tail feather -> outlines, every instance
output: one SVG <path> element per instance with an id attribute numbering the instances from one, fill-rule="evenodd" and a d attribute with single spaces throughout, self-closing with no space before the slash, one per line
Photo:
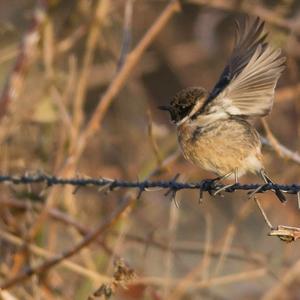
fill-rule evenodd
<path id="1" fill-rule="evenodd" d="M 283 203 L 285 203 L 287 200 L 283 193 L 278 189 L 274 189 L 274 191 L 279 200 Z M 274 183 L 270 178 L 265 172 L 263 169 L 260 172 L 260 173 L 263 179 L 266 183 L 269 183 L 274 184 Z"/>

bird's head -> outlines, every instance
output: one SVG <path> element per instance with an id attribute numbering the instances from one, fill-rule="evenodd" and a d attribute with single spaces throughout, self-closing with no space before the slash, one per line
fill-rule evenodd
<path id="1" fill-rule="evenodd" d="M 175 95 L 171 100 L 169 105 L 165 106 L 160 106 L 159 109 L 169 111 L 172 123 L 179 125 L 183 123 L 188 119 L 197 111 L 198 111 L 203 104 L 207 96 L 207 92 L 204 88 L 198 87 L 190 87 L 179 91 Z"/>

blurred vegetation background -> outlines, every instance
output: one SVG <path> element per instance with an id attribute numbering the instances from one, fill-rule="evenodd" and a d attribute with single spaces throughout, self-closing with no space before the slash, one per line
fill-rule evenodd
<path id="1" fill-rule="evenodd" d="M 287 148 L 297 152 L 300 146 L 300 85 L 300 2 L 296 0 L 235 1 L 229 0 L 182 0 L 181 7 L 174 1 L 165 22 L 156 27 L 156 32 L 138 53 L 141 41 L 168 5 L 168 1 L 144 0 L 64 0 L 16 0 L 6 1 L 0 0 L 0 81 L 2 88 L 0 99 L 1 174 L 21 174 L 39 171 L 63 177 L 103 177 L 133 180 L 148 178 L 155 179 L 171 179 L 179 172 L 181 181 L 196 181 L 215 176 L 191 165 L 178 154 L 175 128 L 171 125 L 166 114 L 158 110 L 157 106 L 166 104 L 177 91 L 185 87 L 201 85 L 209 90 L 217 80 L 231 51 L 234 39 L 234 20 L 247 14 L 265 19 L 270 43 L 280 47 L 288 58 L 287 68 L 279 82 L 274 108 L 267 121 L 275 138 Z M 131 199 L 124 214 L 116 218 L 87 245 L 68 260 L 23 279 L 0 292 L 2 299 L 103 299 L 137 299 L 165 300 L 170 299 L 300 299 L 300 241 L 288 244 L 268 235 L 269 230 L 255 205 L 247 200 L 247 194 L 243 191 L 214 198 L 206 195 L 203 203 L 198 204 L 198 191 L 182 191 L 176 195 L 179 208 L 161 191 L 146 192 L 135 202 L 136 194 L 118 190 L 108 193 L 91 188 L 51 187 L 36 184 L 25 186 L 1 185 L 0 208 L 0 284 L 2 288 L 10 280 L 76 245 L 86 238 L 86 234 L 107 220 L 126 200 Z M 299 161 L 281 157 L 277 147 L 265 147 L 264 156 L 266 169 L 276 183 L 298 183 L 300 178 Z M 287 195 L 290 201 L 284 206 L 269 192 L 259 196 L 272 223 L 299 227 L 300 223 L 296 195 Z M 259 181 L 255 176 L 245 176 L 240 181 L 246 183 Z M 265 136 L 260 120 L 254 120 L 256 127 Z M 120 278 L 115 266 L 124 273 Z M 161 167 L 166 158 L 168 167 Z M 133 271 L 135 278 L 130 285 Z M 124 79 L 119 76 L 123 69 Z"/>

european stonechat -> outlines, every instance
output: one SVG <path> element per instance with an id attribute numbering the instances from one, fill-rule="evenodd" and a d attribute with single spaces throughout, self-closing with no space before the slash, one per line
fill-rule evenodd
<path id="1" fill-rule="evenodd" d="M 285 67 L 286 58 L 281 55 L 281 50 L 273 48 L 266 40 L 267 34 L 263 33 L 265 23 L 258 18 L 254 20 L 246 18 L 241 22 L 236 22 L 236 36 L 234 48 L 227 64 L 214 88 L 209 93 L 203 87 L 192 87 L 181 90 L 172 98 L 170 105 L 158 108 L 169 111 L 172 122 L 177 126 L 178 141 L 185 158 L 194 164 L 215 173 L 221 178 L 234 176 L 236 183 L 238 178 L 247 172 L 260 174 L 266 183 L 272 183 L 263 168 L 260 136 L 254 127 L 246 120 L 250 117 L 261 117 L 270 113 L 273 105 L 275 87 L 279 78 Z M 274 190 L 281 202 L 286 201 L 285 196 L 278 190 Z"/>

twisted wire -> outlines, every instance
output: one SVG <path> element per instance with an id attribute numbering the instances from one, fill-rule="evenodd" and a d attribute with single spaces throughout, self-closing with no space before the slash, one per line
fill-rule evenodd
<path id="1" fill-rule="evenodd" d="M 62 185 L 70 185 L 78 187 L 92 186 L 101 187 L 106 187 L 111 190 L 118 188 L 128 188 L 126 189 L 134 188 L 143 191 L 148 191 L 156 188 L 167 189 L 175 191 L 178 191 L 186 189 L 197 189 L 206 192 L 213 192 L 225 186 L 219 183 L 215 183 L 213 180 L 207 179 L 197 182 L 181 182 L 174 179 L 168 181 L 158 180 L 131 181 L 106 178 L 62 178 L 45 174 L 35 174 L 33 175 L 23 175 L 19 176 L 13 175 L 0 175 L 0 183 L 5 183 L 18 185 L 23 184 L 45 183 L 47 186 Z M 271 190 L 280 190 L 287 193 L 296 194 L 300 191 L 300 184 L 279 184 L 275 183 L 261 184 L 256 183 L 250 184 L 243 184 L 237 183 L 225 189 L 225 191 L 231 193 L 240 190 L 247 190 L 245 191 L 255 190 L 261 187 L 259 191 L 261 193 Z"/>

